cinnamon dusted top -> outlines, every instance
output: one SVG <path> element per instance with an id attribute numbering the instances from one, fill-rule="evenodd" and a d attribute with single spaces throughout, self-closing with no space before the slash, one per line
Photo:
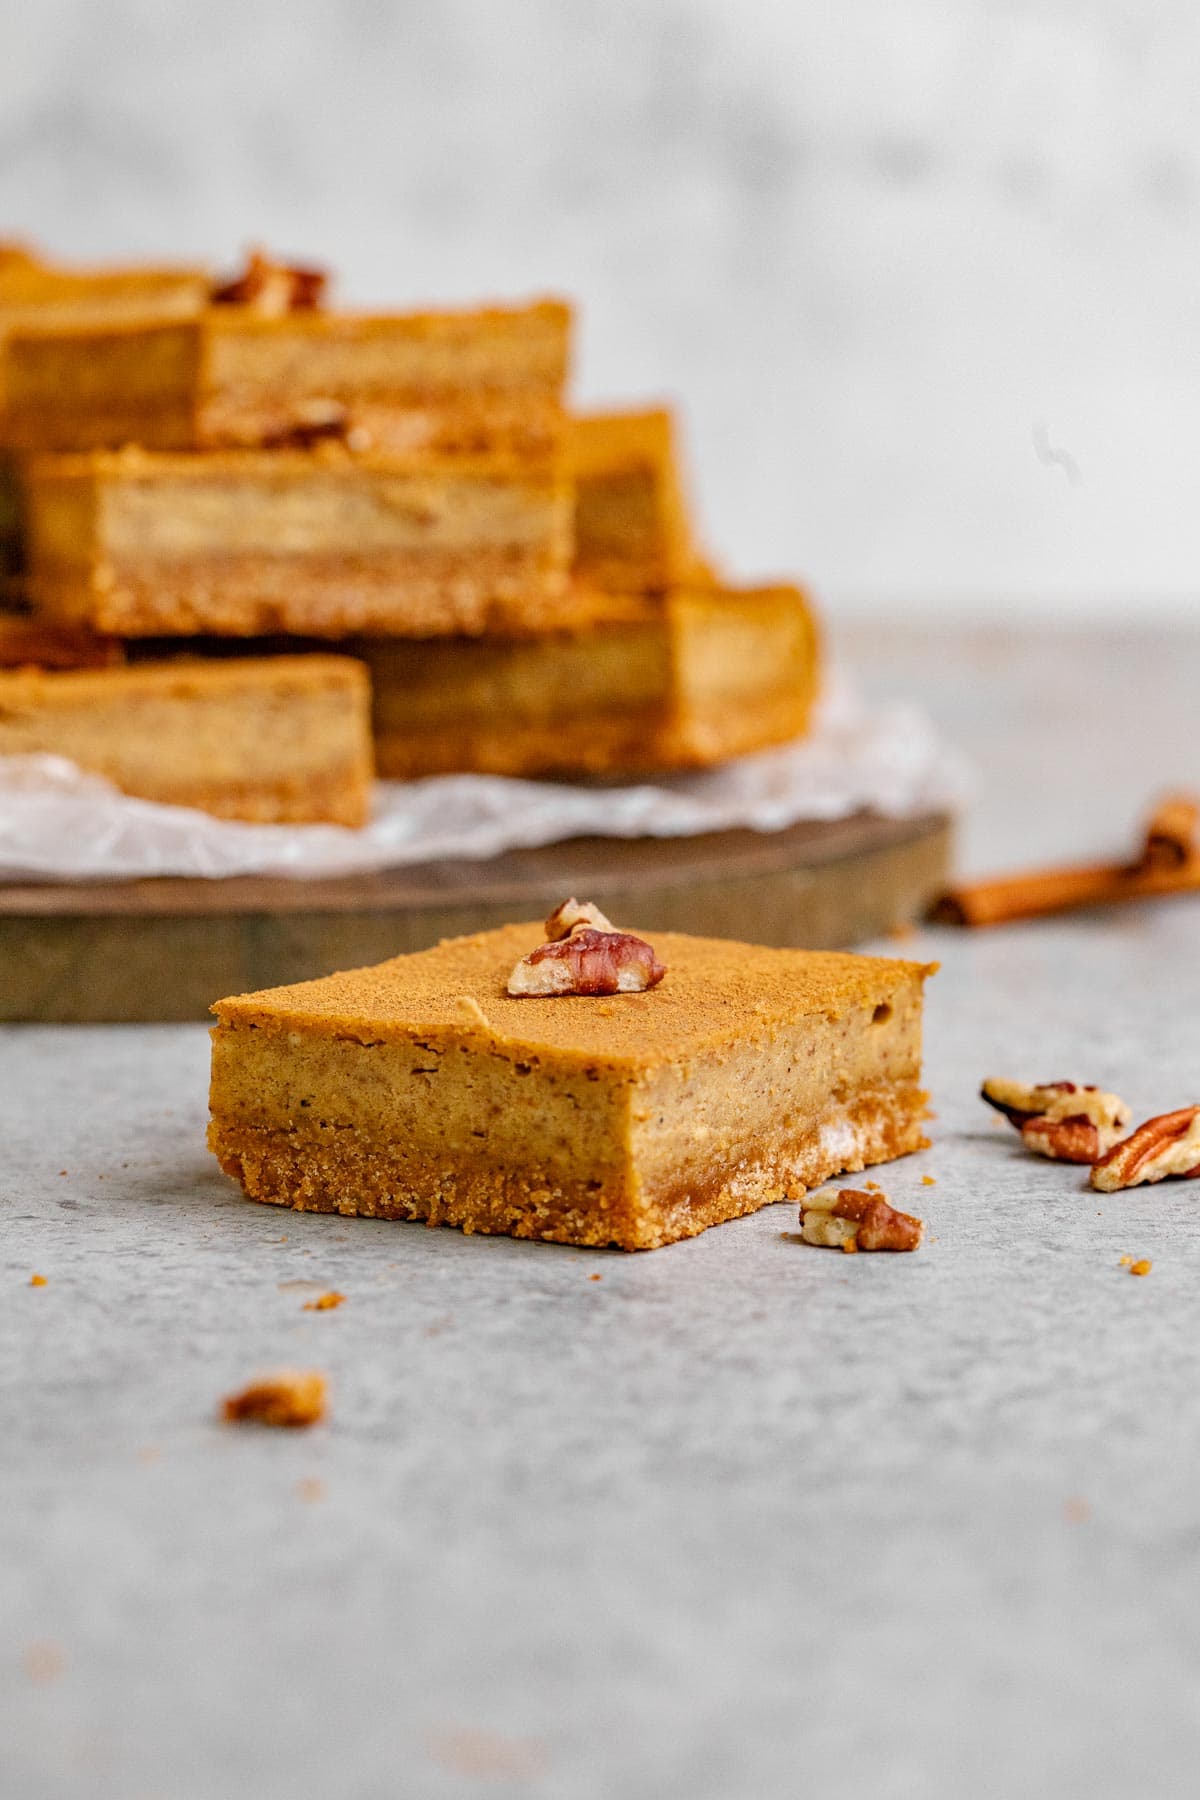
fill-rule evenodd
<path id="1" fill-rule="evenodd" d="M 549 1051 L 562 1059 L 605 1062 L 634 1070 L 727 1041 L 765 1035 L 806 1015 L 833 1020 L 857 1009 L 885 1005 L 936 969 L 937 965 L 836 953 L 773 949 L 670 933 L 649 934 L 671 978 L 650 990 L 606 1002 L 591 996 L 509 997 L 504 988 L 515 963 L 545 941 L 540 921 L 449 940 L 429 950 L 306 983 L 225 999 L 212 1008 L 223 1025 L 284 1033 L 293 1030 L 365 1043 L 401 1041 L 426 1034 Z"/>

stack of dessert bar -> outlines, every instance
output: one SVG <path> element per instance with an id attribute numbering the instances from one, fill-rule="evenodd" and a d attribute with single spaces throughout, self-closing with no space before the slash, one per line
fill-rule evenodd
<path id="1" fill-rule="evenodd" d="M 59 271 L 31 253 L 0 245 L 0 565 L 14 609 L 0 619 L 0 754 L 56 751 L 135 794 L 245 819 L 364 822 L 373 767 L 389 778 L 449 772 L 629 775 L 707 765 L 798 736 L 808 727 L 818 662 L 810 607 L 794 586 L 736 590 L 722 585 L 698 551 L 687 515 L 670 417 L 663 411 L 571 417 L 564 406 L 572 313 L 558 301 L 453 312 L 363 315 L 325 308 L 323 275 L 253 256 L 238 279 L 219 285 L 204 270 Z"/>

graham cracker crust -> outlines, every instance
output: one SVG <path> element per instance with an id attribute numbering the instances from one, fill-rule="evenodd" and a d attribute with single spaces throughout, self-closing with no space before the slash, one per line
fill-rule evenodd
<path id="1" fill-rule="evenodd" d="M 225 1172 L 240 1182 L 249 1199 L 296 1210 L 423 1222 L 479 1233 L 628 1250 L 659 1248 L 775 1202 L 794 1200 L 839 1173 L 850 1173 L 915 1152 L 928 1144 L 921 1128 L 928 1096 L 913 1085 L 861 1095 L 846 1105 L 831 1105 L 819 1124 L 789 1142 L 770 1142 L 700 1185 L 647 1195 L 624 1168 L 569 1182 L 540 1180 L 536 1171 L 491 1168 L 479 1163 L 431 1162 L 391 1145 L 375 1144 L 353 1126 L 274 1129 L 211 1120 L 207 1140 Z"/>
<path id="2" fill-rule="evenodd" d="M 530 629 L 559 624 L 568 608 L 566 572 L 555 556 L 540 550 L 523 553 L 517 550 L 403 554 L 358 559 L 348 555 L 280 557 L 228 555 L 198 563 L 146 560 L 134 568 L 115 566 L 111 582 L 89 588 L 68 578 L 60 584 L 46 572 L 30 583 L 49 616 L 85 617 L 98 629 L 124 636 L 211 633 L 255 637 L 279 633 L 336 638 L 358 632 L 400 636 Z"/>
<path id="3" fill-rule="evenodd" d="M 370 810 L 370 769 L 365 760 L 327 771 L 308 774 L 301 779 L 287 777 L 216 784 L 172 780 L 167 774 L 157 794 L 150 794 L 151 782 L 138 786 L 139 797 L 157 799 L 167 804 L 197 808 L 218 817 L 254 823 L 333 823 L 357 829 L 366 823 Z"/>

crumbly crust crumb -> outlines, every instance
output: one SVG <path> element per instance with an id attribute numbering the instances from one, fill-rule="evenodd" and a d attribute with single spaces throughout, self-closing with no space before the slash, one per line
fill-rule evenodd
<path id="1" fill-rule="evenodd" d="M 290 1370 L 258 1378 L 241 1391 L 224 1399 L 221 1406 L 221 1416 L 226 1423 L 251 1423 L 280 1428 L 306 1428 L 320 1421 L 325 1415 L 327 1403 L 327 1385 L 325 1376 L 319 1370 L 296 1371 Z"/>

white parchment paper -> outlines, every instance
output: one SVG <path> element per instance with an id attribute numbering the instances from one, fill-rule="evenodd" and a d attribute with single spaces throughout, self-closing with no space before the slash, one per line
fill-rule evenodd
<path id="1" fill-rule="evenodd" d="M 58 756 L 0 757 L 0 879 L 41 881 L 182 876 L 209 878 L 258 874 L 308 879 L 386 869 L 450 858 L 483 859 L 517 847 L 540 846 L 578 836 L 676 837 L 742 826 L 769 833 L 805 819 L 830 820 L 867 808 L 893 818 L 958 807 L 968 788 L 962 760 L 939 740 L 925 714 L 906 703 L 867 708 L 841 680 L 823 701 L 813 734 L 794 745 L 743 758 L 717 769 L 624 786 L 560 783 L 463 774 L 376 784 L 372 819 L 361 831 L 326 825 L 259 825 L 219 820 L 198 811 L 131 798 Z"/>

